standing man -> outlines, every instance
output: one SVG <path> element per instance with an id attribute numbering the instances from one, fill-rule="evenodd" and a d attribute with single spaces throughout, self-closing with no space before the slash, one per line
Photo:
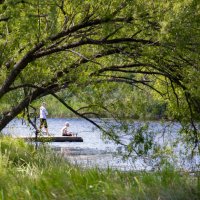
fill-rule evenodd
<path id="1" fill-rule="evenodd" d="M 48 130 L 47 121 L 47 117 L 48 113 L 45 107 L 46 107 L 46 103 L 44 102 L 43 102 L 40 108 L 40 132 L 42 128 L 44 125 L 45 131 L 46 129 L 46 134 L 49 135 Z"/>

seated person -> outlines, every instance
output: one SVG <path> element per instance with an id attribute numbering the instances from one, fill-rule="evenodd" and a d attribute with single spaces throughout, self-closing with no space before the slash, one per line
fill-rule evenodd
<path id="1" fill-rule="evenodd" d="M 69 123 L 67 122 L 66 121 L 65 125 L 61 130 L 62 136 L 72 136 L 72 132 L 70 132 L 68 131 Z"/>

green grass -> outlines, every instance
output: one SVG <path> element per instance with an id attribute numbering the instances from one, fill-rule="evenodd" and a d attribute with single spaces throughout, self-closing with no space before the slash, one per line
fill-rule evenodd
<path id="1" fill-rule="evenodd" d="M 97 200 L 127 200 L 132 199 L 137 200 L 141 199 L 152 200 L 150 199 L 170 200 L 199 199 L 197 195 L 200 195 L 197 185 L 197 181 L 195 177 L 192 177 L 187 174 L 181 175 L 172 169 L 166 169 L 161 172 L 150 173 L 140 172 L 122 172 L 110 169 L 102 170 L 96 168 L 92 169 L 83 169 L 80 167 L 71 165 L 64 159 L 45 147 L 41 147 L 36 151 L 33 146 L 27 144 L 20 140 L 15 140 L 8 137 L 0 137 L 0 199 L 9 200 L 19 200 L 17 199 L 35 200 L 39 199 L 44 200 L 58 199 L 59 200 L 88 200 L 92 199 Z"/>

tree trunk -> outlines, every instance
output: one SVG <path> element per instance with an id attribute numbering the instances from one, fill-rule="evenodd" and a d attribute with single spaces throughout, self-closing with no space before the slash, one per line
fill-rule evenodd
<path id="1" fill-rule="evenodd" d="M 47 88 L 47 90 L 41 89 L 37 89 L 23 100 L 11 110 L 3 115 L 2 119 L 0 121 L 0 131 L 2 131 L 11 120 L 12 120 L 27 107 L 29 106 L 31 102 L 32 102 L 39 97 L 47 95 L 49 91 Z"/>

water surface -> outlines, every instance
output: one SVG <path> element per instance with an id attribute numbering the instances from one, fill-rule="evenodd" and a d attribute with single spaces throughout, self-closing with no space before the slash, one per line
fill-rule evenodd
<path id="1" fill-rule="evenodd" d="M 148 170 L 152 168 L 149 164 L 145 163 L 143 159 L 134 159 L 134 163 L 131 157 L 125 160 L 117 154 L 123 147 L 119 145 L 116 145 L 113 141 L 103 140 L 100 131 L 94 127 L 91 123 L 83 119 L 68 119 L 61 118 L 57 119 L 48 119 L 49 133 L 56 136 L 61 136 L 61 129 L 64 125 L 67 120 L 70 124 L 69 130 L 73 132 L 78 134 L 78 136 L 83 138 L 83 142 L 59 142 L 49 143 L 50 147 L 51 147 L 56 151 L 63 154 L 69 161 L 75 164 L 81 165 L 85 167 L 92 167 L 96 166 L 100 168 L 105 168 L 109 167 L 114 168 L 121 170 Z M 172 126 L 165 126 L 168 130 L 167 131 L 163 129 L 163 124 L 156 122 L 150 122 L 150 129 L 155 132 L 159 132 L 162 136 L 162 132 L 167 135 L 164 137 L 157 137 L 158 142 L 163 144 L 166 142 L 170 143 L 174 140 L 177 135 L 176 133 L 180 128 L 180 126 L 176 124 Z M 9 134 L 16 137 L 23 136 L 34 136 L 34 130 L 29 127 L 20 120 L 15 119 L 3 130 L 3 134 Z M 189 167 L 193 167 L 190 160 L 184 163 L 185 168 Z M 195 159 L 194 167 L 195 166 L 199 165 L 199 157 Z M 183 165 L 181 162 L 179 165 Z"/>

